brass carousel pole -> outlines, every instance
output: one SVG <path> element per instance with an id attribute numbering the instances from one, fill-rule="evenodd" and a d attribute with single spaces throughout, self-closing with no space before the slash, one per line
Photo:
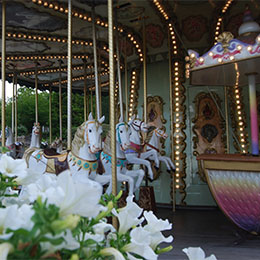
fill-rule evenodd
<path id="1" fill-rule="evenodd" d="M 86 61 L 84 58 L 84 120 L 86 123 L 87 119 L 87 102 L 88 104 L 87 99 L 87 82 L 86 67 Z"/>
<path id="2" fill-rule="evenodd" d="M 67 64 L 68 67 L 67 72 L 68 70 L 68 75 L 67 96 L 68 94 L 67 101 L 67 150 L 71 150 L 72 135 L 71 130 L 71 123 L 72 119 L 71 108 L 72 85 L 72 5 L 71 0 L 68 0 L 68 66 Z"/>
<path id="3" fill-rule="evenodd" d="M 169 84 L 170 94 L 169 92 L 170 98 L 170 129 L 171 135 L 170 133 L 171 141 L 171 160 L 174 161 L 174 146 L 173 139 L 174 134 L 173 123 L 174 119 L 173 112 L 173 95 L 172 76 L 172 64 L 171 45 L 170 36 L 170 32 L 168 29 L 168 46 L 169 54 L 168 52 L 169 58 Z M 174 174 L 172 174 L 172 208 L 174 212 L 175 210 L 175 206 L 176 202 L 175 197 L 175 183 Z"/>
<path id="4" fill-rule="evenodd" d="M 113 2 L 112 0 L 108 0 L 108 29 L 109 51 L 109 81 L 110 109 L 110 121 L 111 143 L 111 148 L 112 176 L 112 194 L 115 195 L 117 194 L 117 182 L 116 161 L 116 139 L 115 126 L 116 128 L 115 119 L 115 100 L 114 71 L 114 65 L 113 32 Z M 118 225 L 116 218 L 113 218 L 113 225 L 116 229 Z"/>
<path id="5" fill-rule="evenodd" d="M 93 89 L 91 86 L 90 91 L 90 104 L 91 102 L 90 107 L 92 114 L 93 112 Z"/>
<path id="6" fill-rule="evenodd" d="M 94 60 L 94 64 L 95 82 L 95 86 L 96 104 L 96 118 L 99 119 L 100 117 L 100 106 L 99 89 L 98 71 L 97 56 L 97 51 L 96 38 L 96 34 L 95 17 L 95 8 L 93 4 L 92 9 L 92 24 L 93 42 Z"/>
<path id="7" fill-rule="evenodd" d="M 6 74 L 5 76 L 6 62 L 6 2 L 4 1 L 2 1 L 2 113 L 1 111 L 2 119 L 2 123 L 1 121 L 2 129 L 2 147 L 6 146 L 5 145 L 5 104 L 5 82 Z"/>
<path id="8" fill-rule="evenodd" d="M 128 86 L 127 73 L 128 75 L 127 70 L 127 60 L 126 45 L 127 41 L 125 38 L 125 110 L 126 108 L 125 115 L 125 120 L 128 120 Z"/>
<path id="9" fill-rule="evenodd" d="M 17 138 L 18 134 L 18 117 L 17 110 L 18 112 L 17 107 L 18 109 L 17 104 L 18 106 L 17 101 L 18 97 L 17 88 L 17 75 L 15 72 L 15 142 L 19 141 L 18 140 Z"/>
<path id="10" fill-rule="evenodd" d="M 14 135 L 15 121 L 15 72 L 14 70 L 13 77 L 13 86 L 12 101 L 12 132 Z"/>
<path id="11" fill-rule="evenodd" d="M 37 125 L 38 123 L 38 67 L 37 69 L 38 65 L 36 61 L 35 74 L 35 121 Z"/>
<path id="12" fill-rule="evenodd" d="M 100 115 L 102 115 L 102 98 L 101 83 L 101 62 L 99 62 L 98 65 L 99 68 L 100 66 L 100 70 L 98 72 L 98 78 L 99 80 L 98 79 L 99 85 L 99 107 Z M 101 61 L 101 55 L 99 50 L 98 53 L 99 61 Z"/>
<path id="13" fill-rule="evenodd" d="M 117 64 L 117 70 L 118 78 L 119 94 L 119 98 L 120 110 L 120 114 L 119 118 L 122 117 L 124 117 L 123 108 L 123 98 L 122 89 L 121 76 L 120 63 L 119 46 L 119 42 L 118 31 L 116 31 L 116 48 Z M 117 16 L 116 18 L 116 23 L 117 21 Z"/>
<path id="14" fill-rule="evenodd" d="M 143 18 L 143 75 L 144 93 L 144 111 L 143 109 L 144 114 L 144 118 L 143 118 L 145 123 L 147 123 L 147 66 L 146 62 L 147 62 L 146 42 L 145 22 L 145 18 Z"/>
<path id="15" fill-rule="evenodd" d="M 49 94 L 49 142 L 51 145 L 52 141 L 52 87 L 50 87 Z"/>
<path id="16" fill-rule="evenodd" d="M 61 76 L 61 62 L 63 61 L 59 60 L 59 120 L 60 136 L 61 141 L 62 139 L 62 91 Z"/>
<path id="17" fill-rule="evenodd" d="M 225 95 L 225 115 L 226 121 L 225 119 L 226 127 L 226 132 L 227 148 L 227 153 L 230 153 L 230 148 L 229 139 L 230 141 L 229 133 L 228 128 L 229 130 L 229 123 L 228 108 L 228 90 L 227 88 L 229 87 L 225 86 L 224 85 Z"/>

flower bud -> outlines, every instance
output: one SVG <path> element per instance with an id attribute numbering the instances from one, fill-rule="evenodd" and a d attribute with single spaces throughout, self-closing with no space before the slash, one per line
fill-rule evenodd
<path id="1" fill-rule="evenodd" d="M 76 254 L 72 254 L 70 260 L 79 260 L 79 256 Z"/>
<path id="2" fill-rule="evenodd" d="M 168 246 L 168 247 L 163 248 L 156 251 L 157 254 L 160 254 L 168 252 L 172 250 L 174 248 L 172 246 Z"/>
<path id="3" fill-rule="evenodd" d="M 6 260 L 8 256 L 8 254 L 14 251 L 14 248 L 12 244 L 6 242 L 1 244 L 0 245 L 0 259 L 2 260 Z"/>
<path id="4" fill-rule="evenodd" d="M 71 229 L 71 230 L 75 228 L 80 220 L 80 216 L 70 214 L 72 215 L 68 215 L 65 219 L 61 220 L 56 220 L 52 222 L 51 226 L 53 230 L 57 232 L 61 231 L 65 229 Z"/>

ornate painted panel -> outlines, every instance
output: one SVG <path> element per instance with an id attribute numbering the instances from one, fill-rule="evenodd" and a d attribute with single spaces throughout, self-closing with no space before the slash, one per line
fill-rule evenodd
<path id="1" fill-rule="evenodd" d="M 214 154 L 225 153 L 226 144 L 225 135 L 225 128 L 224 121 L 221 116 L 219 110 L 218 112 L 218 107 L 221 107 L 221 101 L 219 97 L 216 93 L 212 93 L 214 97 L 215 101 L 209 93 L 201 92 L 195 98 L 195 106 L 196 112 L 195 117 L 192 122 L 194 123 L 193 130 L 194 135 L 193 140 L 193 155 L 197 156 L 197 155 L 206 153 L 207 154 Z M 205 176 L 203 172 L 199 166 L 199 174 L 201 179 L 206 182 Z"/>

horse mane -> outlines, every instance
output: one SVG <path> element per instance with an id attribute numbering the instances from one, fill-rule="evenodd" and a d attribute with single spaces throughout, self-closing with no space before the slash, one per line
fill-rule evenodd
<path id="1" fill-rule="evenodd" d="M 74 155 L 78 156 L 79 149 L 83 146 L 85 141 L 84 140 L 84 133 L 86 122 L 84 122 L 78 127 L 73 139 L 72 144 L 72 150 L 74 154 Z"/>
<path id="2" fill-rule="evenodd" d="M 153 135 L 154 131 L 156 128 L 156 127 L 151 126 L 149 129 L 149 131 L 146 136 L 145 141 L 145 143 L 149 143 L 149 142 L 151 139 Z"/>
<path id="3" fill-rule="evenodd" d="M 105 139 L 104 144 L 103 152 L 106 154 L 110 155 L 111 153 L 111 146 L 110 148 L 111 142 L 111 136 L 110 131 L 108 131 Z"/>

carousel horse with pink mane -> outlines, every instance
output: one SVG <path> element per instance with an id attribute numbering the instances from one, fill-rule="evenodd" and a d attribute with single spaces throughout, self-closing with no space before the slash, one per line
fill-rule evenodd
<path id="1" fill-rule="evenodd" d="M 23 157 L 24 152 L 24 148 L 22 143 L 20 142 L 14 142 L 14 139 L 12 129 L 10 127 L 6 126 L 5 131 L 6 141 L 5 146 L 11 151 L 6 153 L 14 159 L 19 159 Z M 0 139 L 2 136 L 1 134 L 1 136 Z"/>
<path id="2" fill-rule="evenodd" d="M 140 186 L 144 176 L 144 172 L 142 169 L 134 170 L 127 170 L 126 166 L 127 162 L 125 154 L 125 150 L 129 147 L 130 143 L 130 128 L 127 123 L 123 122 L 122 118 L 120 118 L 119 122 L 116 126 L 116 155 L 117 177 L 117 181 L 122 182 L 127 182 L 129 189 L 128 195 L 132 195 Z M 111 137 L 110 139 L 110 132 L 105 139 L 103 151 L 101 153 L 100 157 L 105 170 L 105 173 L 101 176 L 108 176 L 110 177 L 109 181 L 109 185 L 106 191 L 106 193 L 110 194 L 112 190 L 111 163 L 112 165 L 111 154 L 111 149 L 110 145 Z M 135 178 L 137 178 L 136 183 Z"/>
<path id="3" fill-rule="evenodd" d="M 165 131 L 159 128 L 155 128 L 155 129 L 151 131 L 148 135 L 145 143 L 147 151 L 154 150 L 157 152 L 158 160 L 164 162 L 167 168 L 167 171 L 174 171 L 175 169 L 175 167 L 172 161 L 169 157 L 165 156 L 162 156 L 160 153 L 160 139 L 162 138 L 166 140 L 168 137 L 168 136 L 165 132 Z M 150 159 L 149 157 L 148 159 Z"/>
<path id="4" fill-rule="evenodd" d="M 74 179 L 81 182 L 88 182 L 90 178 L 95 181 L 99 182 L 97 176 L 96 172 L 98 165 L 98 161 L 96 155 L 102 148 L 101 139 L 102 129 L 102 125 L 101 125 L 104 120 L 104 116 L 98 120 L 93 119 L 92 114 L 90 113 L 87 121 L 83 123 L 78 127 L 72 142 L 72 146 L 71 150 L 61 154 L 50 152 L 50 149 L 43 150 L 38 148 L 34 147 L 28 149 L 25 157 L 27 164 L 28 168 L 34 169 L 38 172 L 50 174 L 54 176 L 59 174 L 63 171 L 69 169 Z"/>
<path id="5" fill-rule="evenodd" d="M 140 120 L 141 119 L 135 119 L 134 115 L 128 123 L 129 126 L 131 131 L 130 138 L 130 146 L 125 150 L 125 154 L 127 161 L 131 164 L 135 164 L 142 165 L 146 166 L 148 170 L 148 174 L 151 180 L 153 180 L 153 173 L 150 161 L 146 160 L 147 158 L 154 160 L 156 169 L 157 168 L 159 168 L 159 164 L 158 153 L 154 150 L 144 151 L 144 144 L 141 143 L 141 135 L 140 137 L 141 132 L 145 132 L 144 133 L 148 132 L 149 127 L 145 122 Z"/>

